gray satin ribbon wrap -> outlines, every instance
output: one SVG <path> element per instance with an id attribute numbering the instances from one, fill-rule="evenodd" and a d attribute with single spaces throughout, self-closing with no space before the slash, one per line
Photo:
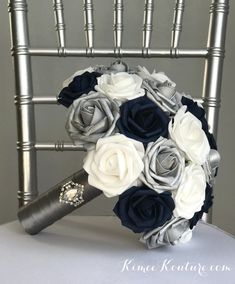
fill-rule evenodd
<path id="1" fill-rule="evenodd" d="M 103 192 L 93 187 L 88 184 L 88 175 L 84 170 L 80 170 L 56 185 L 41 195 L 30 203 L 19 209 L 18 214 L 18 218 L 27 233 L 33 235 L 38 233 L 58 220 L 82 206 L 102 193 Z M 61 203 L 59 199 L 60 199 L 61 190 L 64 186 L 71 182 L 83 185 L 82 203 L 75 207 L 75 206 L 65 203 Z"/>
<path id="2" fill-rule="evenodd" d="M 157 248 L 158 247 L 168 245 L 174 245 L 178 243 L 182 237 L 185 232 L 192 232 L 189 228 L 189 220 L 181 218 L 174 218 L 171 220 L 163 226 L 146 233 L 141 237 L 140 241 L 145 244 L 146 244 L 149 249 Z"/>

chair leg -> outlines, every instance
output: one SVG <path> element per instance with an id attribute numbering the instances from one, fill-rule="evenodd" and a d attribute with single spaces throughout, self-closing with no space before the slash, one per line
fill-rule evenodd
<path id="1" fill-rule="evenodd" d="M 32 80 L 31 59 L 28 51 L 29 41 L 27 15 L 27 5 L 26 0 L 9 0 L 9 9 L 12 34 L 11 36 L 12 40 L 12 54 L 14 59 L 15 77 L 15 84 L 16 94 L 15 98 L 17 118 L 17 126 L 18 140 L 17 144 L 19 168 L 19 190 L 18 192 L 19 208 L 34 199 L 37 195 L 37 174 L 35 142 L 35 127 L 34 106 L 32 102 L 33 93 Z"/>
<path id="2" fill-rule="evenodd" d="M 211 133 L 213 134 L 216 139 L 217 134 L 219 117 L 219 113 L 221 92 L 222 75 L 223 67 L 223 63 L 225 51 L 225 39 L 226 33 L 227 17 L 229 10 L 229 0 L 213 0 L 210 6 L 210 22 L 209 26 L 207 47 L 208 51 L 208 56 L 205 63 L 204 76 L 203 91 L 202 95 L 205 109 L 207 114 L 207 118 L 210 128 Z M 203 219 L 208 222 L 212 222 L 212 210 Z"/>

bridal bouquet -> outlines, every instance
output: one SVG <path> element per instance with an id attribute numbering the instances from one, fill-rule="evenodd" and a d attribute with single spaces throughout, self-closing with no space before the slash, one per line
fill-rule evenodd
<path id="1" fill-rule="evenodd" d="M 176 90 L 176 84 L 163 73 L 150 72 L 144 67 L 139 66 L 130 70 L 124 63 L 115 63 L 110 67 L 98 66 L 79 71 L 65 81 L 58 97 L 58 102 L 68 108 L 66 129 L 74 144 L 82 146 L 87 152 L 82 168 L 87 172 L 89 186 L 101 190 L 108 199 L 118 195 L 118 201 L 113 210 L 123 225 L 137 233 L 143 233 L 139 240 L 146 244 L 148 248 L 154 248 L 164 245 L 173 245 L 191 240 L 192 230 L 202 216 L 211 207 L 213 196 L 212 190 L 217 171 L 220 158 L 213 136 L 210 132 L 203 107 L 189 96 Z M 73 205 L 73 193 L 69 198 L 69 202 Z"/>

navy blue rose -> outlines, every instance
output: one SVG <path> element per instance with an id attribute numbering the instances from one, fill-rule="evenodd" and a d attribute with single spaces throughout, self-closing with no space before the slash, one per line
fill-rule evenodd
<path id="1" fill-rule="evenodd" d="M 168 135 L 168 129 L 169 117 L 153 102 L 146 96 L 143 96 L 123 103 L 120 109 L 120 117 L 117 122 L 117 126 L 120 132 L 128 137 L 136 140 L 146 144 L 152 141 L 156 141 L 160 136 L 167 137 Z"/>
<path id="2" fill-rule="evenodd" d="M 130 188 L 119 196 L 119 200 L 116 204 L 113 210 L 120 219 L 123 225 L 127 227 L 136 233 L 145 232 L 161 226 L 167 221 L 171 219 L 175 205 L 170 192 L 166 191 L 160 194 L 144 185 L 144 186 Z"/>
<path id="3" fill-rule="evenodd" d="M 184 96 L 183 95 L 181 100 L 182 104 L 187 106 L 187 111 L 188 111 L 198 118 L 201 122 L 202 124 L 202 128 L 204 131 L 206 135 L 211 148 L 217 150 L 217 147 L 216 142 L 213 135 L 209 132 L 209 128 L 208 123 L 205 116 L 205 110 L 202 108 L 198 106 L 197 102 L 194 101 Z"/>
<path id="4" fill-rule="evenodd" d="M 91 73 L 86 71 L 81 75 L 75 76 L 70 84 L 62 89 L 58 97 L 58 102 L 68 108 L 73 102 L 75 100 L 84 94 L 88 94 L 90 91 L 94 91 L 94 88 L 97 84 L 97 77 L 101 77 L 99 76 L 103 75 L 97 72 L 91 72 Z"/>
<path id="5" fill-rule="evenodd" d="M 213 195 L 213 191 L 212 187 L 209 186 L 209 184 L 207 184 L 205 198 L 204 203 L 201 208 L 201 210 L 195 213 L 193 217 L 189 220 L 190 228 L 191 230 L 195 225 L 196 227 L 197 222 L 201 219 L 204 213 L 208 213 L 209 209 L 212 205 L 213 204 L 213 200 L 214 196 Z"/>

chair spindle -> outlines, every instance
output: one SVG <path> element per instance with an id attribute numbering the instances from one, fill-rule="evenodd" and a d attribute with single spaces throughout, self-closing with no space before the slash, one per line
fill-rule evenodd
<path id="1" fill-rule="evenodd" d="M 84 17 L 84 28 L 86 40 L 87 52 L 88 55 L 92 54 L 92 52 L 94 45 L 94 28 L 93 7 L 93 1 L 91 0 L 85 0 L 83 1 Z"/>
<path id="2" fill-rule="evenodd" d="M 171 44 L 171 48 L 177 48 L 179 44 L 180 36 L 182 29 L 183 16 L 185 4 L 185 0 L 176 0 L 175 4 L 173 22 L 172 31 Z"/>
<path id="3" fill-rule="evenodd" d="M 143 50 L 143 54 L 148 54 L 148 50 L 150 47 L 151 41 L 151 37 L 153 26 L 153 18 L 154 4 L 154 0 L 145 0 L 144 14 L 143 27 L 143 45 L 142 43 Z"/>
<path id="4" fill-rule="evenodd" d="M 114 22 L 113 26 L 114 34 L 114 45 L 115 53 L 118 55 L 120 55 L 120 51 L 122 46 L 122 42 L 123 26 L 123 11 L 124 7 L 123 4 L 123 0 L 114 0 Z"/>
<path id="5" fill-rule="evenodd" d="M 57 32 L 58 44 L 60 49 L 64 49 L 66 44 L 65 29 L 64 13 L 63 2 L 62 0 L 53 0 L 53 4 L 55 20 L 55 27 Z"/>

